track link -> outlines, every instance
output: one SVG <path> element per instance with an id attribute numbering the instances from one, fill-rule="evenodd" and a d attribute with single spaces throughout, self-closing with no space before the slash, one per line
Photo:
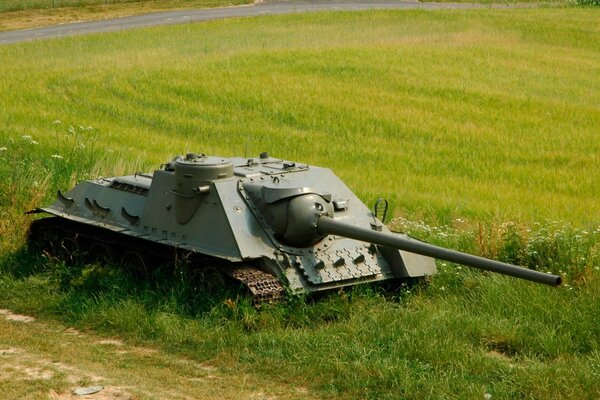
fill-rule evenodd
<path id="1" fill-rule="evenodd" d="M 250 291 L 253 297 L 253 301 L 255 306 L 259 307 L 263 304 L 273 304 L 281 302 L 284 298 L 284 288 L 278 279 L 273 275 L 253 267 L 247 266 L 235 267 L 225 269 L 228 274 L 235 279 L 243 283 Z"/>

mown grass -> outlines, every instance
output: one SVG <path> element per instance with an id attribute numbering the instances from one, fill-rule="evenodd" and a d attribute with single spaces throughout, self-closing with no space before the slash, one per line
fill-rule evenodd
<path id="1" fill-rule="evenodd" d="M 592 398 L 600 397 L 599 304 L 599 211 L 598 196 L 600 51 L 597 10 L 542 10 L 336 13 L 235 20 L 0 47 L 0 132 L 2 231 L 0 298 L 2 306 L 150 343 L 234 370 L 252 371 L 283 382 L 294 382 L 330 398 L 480 398 L 489 393 L 493 399 Z M 557 290 L 439 263 L 440 273 L 427 284 L 387 295 L 371 287 L 336 293 L 317 301 L 299 298 L 286 305 L 256 311 L 233 289 L 208 296 L 185 268 L 138 282 L 117 268 L 67 266 L 22 248 L 28 218 L 20 215 L 79 178 L 99 174 L 111 175 L 156 166 L 178 153 L 193 151 L 224 155 L 255 154 L 265 150 L 276 156 L 332 167 L 367 203 L 381 195 L 393 201 L 396 228 L 436 243 L 564 274 L 567 285 Z"/>
<path id="2" fill-rule="evenodd" d="M 83 0 L 63 1 L 39 0 L 24 1 L 16 0 L 0 1 L 0 31 L 33 28 L 68 23 L 123 17 L 134 15 L 178 9 L 202 8 L 232 6 L 247 4 L 251 3 L 251 0 L 153 0 L 145 1 L 111 0 L 107 1 Z"/>
<path id="3" fill-rule="evenodd" d="M 237 0 L 224 1 L 212 0 L 169 0 L 165 1 L 147 0 L 3 0 L 0 4 L 0 12 L 39 9 L 46 9 L 75 7 L 106 6 L 131 3 L 136 3 L 142 7 L 160 8 L 203 7 L 213 7 L 223 5 L 241 4 L 243 1 Z"/>

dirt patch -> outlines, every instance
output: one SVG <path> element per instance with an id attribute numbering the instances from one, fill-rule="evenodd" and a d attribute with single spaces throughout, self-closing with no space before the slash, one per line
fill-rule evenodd
<path id="1" fill-rule="evenodd" d="M 514 366 L 513 361 L 510 357 L 505 354 L 502 353 L 494 350 L 491 350 L 486 353 L 487 357 L 501 361 L 508 364 L 510 367 Z"/>
<path id="2" fill-rule="evenodd" d="M 158 350 L 150 348 L 135 346 L 130 348 L 131 352 L 137 354 L 141 355 L 150 356 L 155 355 L 159 353 Z"/>
<path id="3" fill-rule="evenodd" d="M 75 336 L 80 336 L 81 334 L 81 332 L 74 328 L 70 327 L 66 329 L 65 329 L 64 333 Z"/>
<path id="4" fill-rule="evenodd" d="M 44 366 L 30 366 L 22 365 L 11 362 L 8 364 L 0 367 L 0 376 L 8 380 L 22 380 L 26 381 L 35 380 L 48 380 L 54 377 L 56 372 Z"/>
<path id="5" fill-rule="evenodd" d="M 27 323 L 35 322 L 35 318 L 30 316 L 19 314 L 15 314 L 10 311 L 11 310 L 4 309 L 0 309 L 0 315 L 3 315 L 7 320 L 11 321 Z"/>
<path id="6" fill-rule="evenodd" d="M 16 354 L 17 353 L 22 352 L 22 350 L 17 348 L 13 348 L 8 348 L 0 349 L 0 356 Z"/>
<path id="7" fill-rule="evenodd" d="M 55 400 L 131 400 L 145 398 L 183 400 L 202 399 L 236 400 L 240 398 L 251 399 L 273 399 L 286 400 L 315 398 L 307 390 L 286 384 L 282 384 L 247 373 L 227 373 L 207 362 L 201 362 L 180 354 L 171 354 L 149 346 L 133 346 L 121 339 L 100 337 L 92 331 L 81 332 L 53 322 L 22 324 L 0 318 L 0 381 L 9 382 L 16 398 L 47 398 Z M 72 392 L 79 387 L 91 387 L 97 385 L 104 386 L 100 392 L 88 395 L 77 395 Z M 2 310 L 3 317 L 16 315 L 8 310 Z"/>
<path id="8" fill-rule="evenodd" d="M 73 390 L 82 382 L 88 382 L 94 384 L 110 382 L 111 381 L 101 376 L 82 371 L 74 367 L 61 362 L 52 361 L 42 357 L 38 357 L 21 349 L 15 348 L 0 349 L 0 378 L 4 380 L 19 381 L 49 380 L 58 376 L 62 380 L 66 381 L 70 384 L 70 388 L 61 392 L 52 389 L 48 394 L 49 398 L 55 400 L 79 399 L 80 400 L 90 399 L 99 400 L 132 400 L 135 398 L 122 387 L 110 386 L 105 386 L 100 392 L 89 395 L 77 395 L 73 394 Z"/>
<path id="9" fill-rule="evenodd" d="M 75 395 L 72 391 L 61 393 L 51 390 L 49 394 L 49 399 L 54 400 L 83 400 L 87 399 L 100 400 L 134 400 L 135 398 L 125 392 L 123 388 L 115 387 L 104 387 L 103 389 L 96 393 L 88 395 Z"/>
<path id="10" fill-rule="evenodd" d="M 73 367 L 61 362 L 55 361 L 48 364 L 57 370 L 61 372 L 65 375 L 65 381 L 72 384 L 76 384 L 82 380 L 82 373 L 77 368 Z M 104 377 L 98 376 L 91 374 L 87 374 L 84 378 L 90 381 L 95 383 L 104 381 L 105 379 Z"/>
<path id="11" fill-rule="evenodd" d="M 29 353 L 24 349 L 13 347 L 0 349 L 0 377 L 17 381 L 42 380 L 48 380 L 53 378 L 57 375 L 72 385 L 82 381 L 91 382 L 105 382 L 106 378 L 82 371 L 77 368 L 61 362 L 55 361 Z"/>
<path id="12" fill-rule="evenodd" d="M 53 378 L 55 374 L 54 372 L 48 369 L 41 367 L 30 367 L 21 369 L 26 376 L 28 380 L 47 380 Z"/>
<path id="13" fill-rule="evenodd" d="M 253 400 L 276 400 L 279 398 L 278 397 L 270 395 L 266 395 L 265 393 L 261 392 L 257 392 L 255 393 L 251 393 L 248 398 L 248 399 Z"/>
<path id="14" fill-rule="evenodd" d="M 103 345 L 122 346 L 125 344 L 120 340 L 116 339 L 104 339 L 96 342 L 98 344 Z"/>

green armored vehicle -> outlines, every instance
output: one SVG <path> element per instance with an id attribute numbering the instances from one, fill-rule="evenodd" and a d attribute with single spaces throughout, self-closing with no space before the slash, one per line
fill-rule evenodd
<path id="1" fill-rule="evenodd" d="M 437 272 L 433 257 L 551 285 L 560 285 L 560 277 L 438 247 L 389 231 L 369 208 L 329 169 L 273 158 L 264 153 L 256 158 L 225 158 L 193 154 L 177 157 L 152 173 L 98 179 L 82 182 L 66 193 L 58 192 L 57 200 L 52 205 L 32 211 L 51 214 L 56 217 L 36 220 L 31 227 L 31 238 L 43 244 L 49 251 L 67 258 L 83 251 L 91 258 L 120 263 L 142 270 L 148 269 L 153 263 L 171 261 L 179 257 L 193 257 L 196 268 L 214 273 L 225 273 L 245 283 L 258 302 L 277 301 L 285 293 L 311 293 L 369 282 L 424 277 Z"/>

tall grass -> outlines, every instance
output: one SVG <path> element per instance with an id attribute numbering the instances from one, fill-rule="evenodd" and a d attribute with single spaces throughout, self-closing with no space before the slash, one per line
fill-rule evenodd
<path id="1" fill-rule="evenodd" d="M 144 342 L 234 371 L 240 370 L 307 387 L 324 398 L 459 398 L 526 399 L 555 398 L 592 399 L 600 397 L 599 307 L 598 188 L 600 77 L 596 72 L 600 59 L 596 10 L 546 10 L 330 13 L 228 21 L 0 47 L 0 154 L 2 158 L 0 194 L 3 226 L 0 265 L 1 306 Z M 391 226 L 431 242 L 563 274 L 568 285 L 553 289 L 439 262 L 440 273 L 429 281 L 391 293 L 370 286 L 332 293 L 320 299 L 294 299 L 287 304 L 255 310 L 235 287 L 211 294 L 196 284 L 193 269 L 161 270 L 146 280 L 133 279 L 117 266 L 71 265 L 45 258 L 22 246 L 27 221 L 21 212 L 39 205 L 80 178 L 150 169 L 177 153 L 192 151 L 226 155 L 252 155 L 265 150 L 276 156 L 332 167 L 367 202 L 382 195 L 392 200 L 396 219 Z"/>
<path id="2" fill-rule="evenodd" d="M 95 145 L 98 137 L 98 130 L 90 126 L 63 124 L 61 120 L 56 120 L 46 128 L 47 135 L 8 135 L 0 148 L 0 176 L 2 180 L 0 187 L 0 252 L 4 253 L 21 247 L 31 218 L 24 214 L 53 200 L 58 189 L 65 190 L 75 185 L 78 181 L 103 174 L 113 175 L 127 173 L 130 169 L 139 170 L 142 163 L 136 157 L 125 159 L 121 153 L 116 153 L 109 149 L 97 149 Z"/>
<path id="3" fill-rule="evenodd" d="M 474 224 L 459 218 L 449 225 L 431 226 L 421 221 L 412 221 L 401 218 L 391 221 L 392 228 L 427 241 L 431 241 L 439 245 L 481 255 L 490 258 L 550 273 L 562 275 L 567 284 L 576 284 L 589 281 L 600 268 L 600 228 L 591 229 L 574 227 L 563 222 L 549 222 L 526 225 L 510 221 L 501 222 L 493 221 Z"/>

